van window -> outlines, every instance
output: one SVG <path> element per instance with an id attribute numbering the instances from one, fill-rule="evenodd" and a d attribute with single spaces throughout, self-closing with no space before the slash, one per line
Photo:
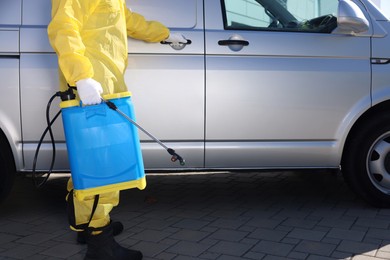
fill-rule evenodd
<path id="1" fill-rule="evenodd" d="M 338 0 L 222 0 L 222 5 L 224 13 L 224 25 L 226 30 L 260 30 L 281 31 L 304 32 L 330 33 L 337 25 L 337 20 L 336 16 L 338 5 Z"/>

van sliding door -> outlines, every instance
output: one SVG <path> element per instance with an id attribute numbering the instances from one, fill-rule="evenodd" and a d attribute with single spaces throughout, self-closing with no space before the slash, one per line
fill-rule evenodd
<path id="1" fill-rule="evenodd" d="M 133 11 L 144 15 L 147 20 L 158 20 L 170 28 L 171 32 L 180 33 L 192 42 L 180 50 L 176 50 L 169 45 L 145 43 L 141 41 L 129 40 L 129 63 L 126 75 L 126 81 L 129 89 L 132 93 L 137 119 L 142 126 L 186 158 L 186 167 L 203 167 L 204 149 L 204 55 L 203 14 L 203 0 L 197 0 L 130 0 L 126 2 Z M 147 168 L 173 168 L 181 165 L 170 162 L 170 156 L 157 144 L 151 141 L 149 137 L 141 133 L 145 164 Z"/>

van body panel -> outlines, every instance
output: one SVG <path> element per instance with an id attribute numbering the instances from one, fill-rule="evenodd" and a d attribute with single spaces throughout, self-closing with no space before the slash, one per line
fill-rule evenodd
<path id="1" fill-rule="evenodd" d="M 388 64 L 371 64 L 371 56 L 386 59 L 390 57 L 388 40 L 389 22 L 370 2 L 355 1 L 370 22 L 370 30 L 356 35 L 255 30 L 235 30 L 227 28 L 223 1 L 181 0 L 128 0 L 127 4 L 133 11 L 141 13 L 149 20 L 158 20 L 165 24 L 174 32 L 181 33 L 192 42 L 179 50 L 165 44 L 155 44 L 129 39 L 129 64 L 126 74 L 126 82 L 133 95 L 137 120 L 143 127 L 168 144 L 173 145 L 191 158 L 189 164 L 193 168 L 226 168 L 311 167 L 335 167 L 339 165 L 344 143 L 350 129 L 360 116 L 373 105 L 389 100 Z M 45 112 L 47 101 L 58 89 L 57 58 L 48 41 L 46 27 L 50 20 L 51 4 L 46 0 L 15 0 L 2 3 L 0 22 L 0 36 L 8 41 L 0 41 L 0 66 L 11 66 L 18 77 L 13 76 L 8 81 L 18 87 L 6 91 L 19 99 L 18 108 L 1 123 L 13 143 L 24 143 L 24 162 L 18 165 L 18 170 L 30 170 L 35 147 L 46 125 Z M 172 168 L 172 163 L 164 159 L 165 151 L 141 132 L 142 147 L 147 169 Z M 53 126 L 60 156 L 57 168 L 62 170 L 68 166 L 61 118 Z M 233 36 L 239 36 L 250 44 L 237 51 L 218 43 L 222 40 L 227 40 Z M 42 170 L 50 164 L 50 142 L 46 136 L 42 156 Z M 55 100 L 52 105 L 51 117 L 57 112 L 59 100 Z M 281 154 L 277 160 L 273 159 L 277 152 Z M 252 16 L 257 9 L 250 9 Z M 20 154 L 16 152 L 15 157 L 19 160 Z M 266 0 L 250 2 L 256 4 Z"/>
<path id="2" fill-rule="evenodd" d="M 0 30 L 3 28 L 11 27 L 20 25 L 22 20 L 21 17 L 22 4 L 22 0 L 13 0 L 11 1 L 1 1 L 0 4 Z"/>

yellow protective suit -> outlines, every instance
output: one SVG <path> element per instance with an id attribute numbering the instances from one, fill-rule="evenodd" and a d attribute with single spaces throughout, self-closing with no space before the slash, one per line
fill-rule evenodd
<path id="1" fill-rule="evenodd" d="M 125 0 L 52 0 L 52 20 L 48 27 L 48 34 L 50 42 L 58 56 L 62 89 L 67 90 L 66 82 L 73 86 L 77 80 L 88 78 L 93 78 L 103 86 L 103 94 L 109 94 L 127 91 L 124 80 L 124 74 L 127 64 L 128 51 L 127 44 L 127 36 L 149 42 L 159 42 L 169 37 L 169 29 L 160 23 L 153 21 L 147 21 L 140 15 L 129 10 L 126 6 Z"/>
<path id="2" fill-rule="evenodd" d="M 124 75 L 127 65 L 128 50 L 127 45 L 127 36 L 149 42 L 160 42 L 169 36 L 169 29 L 160 23 L 153 21 L 146 21 L 143 16 L 129 10 L 126 6 L 125 0 L 52 0 L 52 20 L 48 27 L 48 34 L 51 45 L 58 55 L 60 82 L 60 90 L 67 90 L 67 83 L 73 87 L 78 80 L 89 78 L 93 78 L 101 84 L 103 89 L 103 94 L 109 94 L 128 91 L 124 79 Z M 119 192 L 100 194 L 99 202 L 89 226 L 97 228 L 105 226 L 110 222 L 109 212 L 119 203 Z M 81 202 L 73 196 L 75 223 L 70 225 L 75 230 L 77 225 L 88 223 L 94 203 L 94 197 L 87 197 Z M 71 179 L 68 183 L 68 192 L 74 188 Z M 68 194 L 68 201 L 71 199 Z"/>

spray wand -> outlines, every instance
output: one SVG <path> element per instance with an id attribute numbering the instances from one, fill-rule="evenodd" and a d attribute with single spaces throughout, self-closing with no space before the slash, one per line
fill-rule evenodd
<path id="1" fill-rule="evenodd" d="M 185 166 L 185 161 L 180 155 L 176 153 L 174 149 L 168 147 L 157 138 L 147 131 L 141 126 L 128 116 L 120 110 L 117 107 L 114 103 L 108 100 L 106 100 L 102 98 L 102 102 L 103 102 L 111 109 L 117 112 L 121 115 L 127 120 L 131 123 L 133 124 L 139 129 L 147 135 L 161 146 L 172 156 L 171 159 L 172 162 L 177 162 L 175 161 L 179 160 L 181 166 Z"/>

